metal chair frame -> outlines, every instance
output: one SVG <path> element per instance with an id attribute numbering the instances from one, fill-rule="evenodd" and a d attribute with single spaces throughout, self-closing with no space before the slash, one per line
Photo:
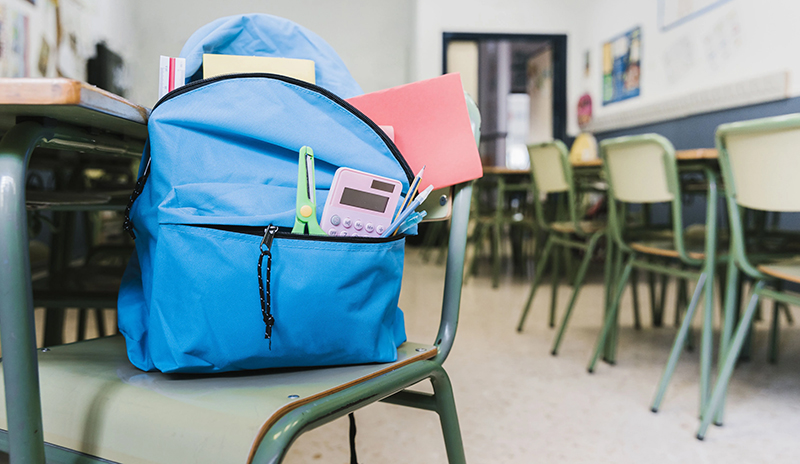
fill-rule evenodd
<path id="1" fill-rule="evenodd" d="M 140 153 L 132 142 L 100 134 L 90 134 L 68 125 L 45 125 L 32 121 L 18 124 L 6 133 L 0 142 L 0 235 L 0 318 L 8 434 L 0 434 L 0 448 L 7 450 L 13 463 L 76 462 L 109 462 L 102 459 L 50 445 L 45 447 L 42 430 L 42 417 L 30 274 L 24 188 L 27 163 L 35 147 L 42 145 L 70 149 L 94 151 L 130 156 Z M 441 319 L 435 345 L 437 352 L 434 358 L 414 362 L 293 409 L 279 419 L 265 432 L 250 462 L 263 463 L 281 462 L 289 445 L 302 433 L 335 419 L 363 406 L 380 400 L 391 403 L 437 412 L 440 417 L 449 463 L 464 463 L 465 457 L 451 384 L 442 366 L 454 342 L 458 320 L 472 185 L 468 183 L 455 186 Z M 429 378 L 434 388 L 433 394 L 408 391 L 404 388 Z"/>
<path id="2" fill-rule="evenodd" d="M 726 188 L 725 194 L 731 233 L 730 254 L 724 310 L 725 315 L 720 340 L 721 347 L 718 377 L 709 401 L 702 413 L 700 426 L 697 433 L 697 438 L 702 440 L 705 436 L 712 419 L 716 425 L 722 425 L 727 387 L 747 336 L 760 299 L 766 297 L 783 304 L 800 305 L 800 296 L 782 291 L 780 286 L 781 280 L 763 273 L 752 263 L 753 256 L 749 256 L 745 246 L 745 234 L 743 222 L 743 204 L 737 194 L 737 186 L 728 146 L 728 138 L 732 136 L 768 133 L 800 129 L 800 114 L 788 115 L 720 125 L 716 132 L 716 144 L 719 155 L 719 162 Z M 737 288 L 740 272 L 755 281 L 748 304 L 738 323 L 735 332 L 733 325 L 735 320 Z M 773 311 L 773 326 L 777 321 L 777 311 Z M 773 333 L 773 345 L 777 340 L 776 333 Z"/>
<path id="3" fill-rule="evenodd" d="M 627 256 L 623 270 L 617 281 L 613 299 L 587 369 L 593 373 L 600 354 L 609 342 L 616 343 L 610 336 L 616 324 L 618 310 L 623 289 L 634 268 L 684 279 L 692 279 L 698 282 L 673 344 L 667 364 L 659 384 L 651 408 L 654 412 L 658 410 L 669 382 L 686 341 L 701 295 L 705 295 L 705 306 L 701 345 L 700 411 L 704 410 L 708 401 L 708 388 L 711 368 L 713 312 L 713 291 L 714 269 L 717 261 L 716 248 L 717 175 L 709 167 L 700 165 L 690 168 L 703 171 L 708 184 L 706 227 L 703 257 L 690 256 L 685 243 L 682 215 L 681 192 L 674 148 L 666 138 L 656 134 L 647 134 L 603 140 L 600 145 L 601 156 L 609 188 L 609 236 L 621 253 Z M 645 259 L 648 254 L 634 250 L 624 236 L 624 224 L 620 215 L 621 201 L 616 197 L 614 181 L 609 165 L 609 150 L 634 147 L 643 145 L 656 145 L 663 153 L 662 158 L 667 189 L 671 195 L 672 228 L 674 249 L 677 253 L 677 263 L 688 269 L 677 268 Z M 652 201 L 640 201 L 647 204 Z"/>
<path id="4" fill-rule="evenodd" d="M 554 341 L 551 353 L 556 355 L 585 278 L 591 259 L 594 255 L 598 242 L 606 234 L 604 229 L 593 232 L 585 231 L 579 219 L 576 188 L 567 148 L 563 142 L 557 141 L 529 145 L 528 148 L 531 159 L 531 184 L 534 196 L 534 207 L 537 226 L 548 235 L 535 274 L 534 279 L 517 327 L 518 333 L 522 330 L 536 292 L 543 279 L 550 258 L 552 258 L 553 280 L 550 314 L 550 327 L 554 325 L 559 273 L 559 259 L 557 253 L 552 253 L 555 247 L 562 247 L 565 252 L 570 249 L 583 250 L 585 254 L 578 268 L 573 284 L 573 291 Z M 567 193 L 567 212 L 571 229 L 570 234 L 553 229 L 553 223 L 545 218 L 544 205 L 539 201 L 541 193 Z M 536 176 L 536 152 L 553 151 L 557 153 L 562 175 L 560 186 L 546 187 L 537 185 Z M 609 267 L 612 261 L 606 258 L 606 280 L 610 277 Z M 608 280 L 605 288 L 609 290 Z"/>

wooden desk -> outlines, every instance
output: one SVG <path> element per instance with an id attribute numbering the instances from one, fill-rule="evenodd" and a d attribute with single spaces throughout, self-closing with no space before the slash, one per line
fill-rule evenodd
<path id="1" fill-rule="evenodd" d="M 44 450 L 29 258 L 25 198 L 26 175 L 29 158 L 36 147 L 43 146 L 79 152 L 132 158 L 140 156 L 146 135 L 146 126 L 149 110 L 95 87 L 70 79 L 0 79 L 0 130 L 6 130 L 0 142 L 0 296 L 0 339 L 2 350 L 8 425 L 8 440 L 13 462 L 22 457 L 31 462 L 44 462 Z"/>
<path id="2" fill-rule="evenodd" d="M 691 149 L 689 150 L 676 150 L 675 154 L 677 162 L 686 162 L 708 160 L 716 160 L 718 156 L 716 149 Z M 582 161 L 571 164 L 575 168 L 598 168 L 602 166 L 602 160 L 598 159 L 588 161 Z"/>
<path id="3" fill-rule="evenodd" d="M 709 160 L 716 160 L 718 156 L 716 149 L 692 149 L 688 150 L 676 150 L 676 158 L 678 162 L 685 162 Z M 500 166 L 484 166 L 483 171 L 485 175 L 522 175 L 531 173 L 528 169 L 513 169 Z M 596 158 L 595 160 L 575 162 L 570 164 L 575 168 L 600 168 L 602 165 L 602 160 Z"/>

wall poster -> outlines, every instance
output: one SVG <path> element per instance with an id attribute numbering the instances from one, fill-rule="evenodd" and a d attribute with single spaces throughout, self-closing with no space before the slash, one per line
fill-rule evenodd
<path id="1" fill-rule="evenodd" d="M 637 27 L 603 44 L 603 106 L 612 103 L 634 97 L 639 96 L 640 92 L 640 66 L 641 44 L 641 27 Z"/>

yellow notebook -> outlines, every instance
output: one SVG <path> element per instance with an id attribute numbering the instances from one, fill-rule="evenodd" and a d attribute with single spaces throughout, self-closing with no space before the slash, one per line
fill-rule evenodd
<path id="1" fill-rule="evenodd" d="M 284 75 L 315 84 L 315 65 L 313 60 L 270 57 L 244 56 L 215 54 L 203 54 L 203 78 L 207 78 L 225 74 L 260 72 Z"/>

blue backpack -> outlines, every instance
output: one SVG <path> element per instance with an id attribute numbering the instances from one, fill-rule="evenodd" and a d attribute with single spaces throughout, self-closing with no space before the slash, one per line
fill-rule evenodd
<path id="1" fill-rule="evenodd" d="M 403 315 L 397 305 L 401 286 L 405 239 L 401 236 L 379 239 L 291 234 L 295 218 L 299 149 L 307 145 L 315 151 L 317 205 L 324 205 L 336 169 L 344 166 L 399 180 L 407 193 L 413 174 L 394 144 L 372 121 L 336 94 L 360 92 L 338 57 L 319 37 L 289 21 L 265 15 L 227 17 L 206 26 L 189 39 L 181 54 L 187 58 L 187 75 L 199 67 L 198 54 L 205 52 L 285 56 L 315 60 L 318 86 L 275 74 L 234 74 L 192 81 L 164 96 L 153 108 L 148 124 L 148 136 L 137 184 L 127 212 L 125 228 L 135 237 L 135 250 L 123 278 L 118 301 L 119 327 L 126 339 L 129 359 L 138 369 L 168 372 L 209 372 L 295 366 L 312 366 L 395 361 L 397 348 L 405 339 Z"/>

